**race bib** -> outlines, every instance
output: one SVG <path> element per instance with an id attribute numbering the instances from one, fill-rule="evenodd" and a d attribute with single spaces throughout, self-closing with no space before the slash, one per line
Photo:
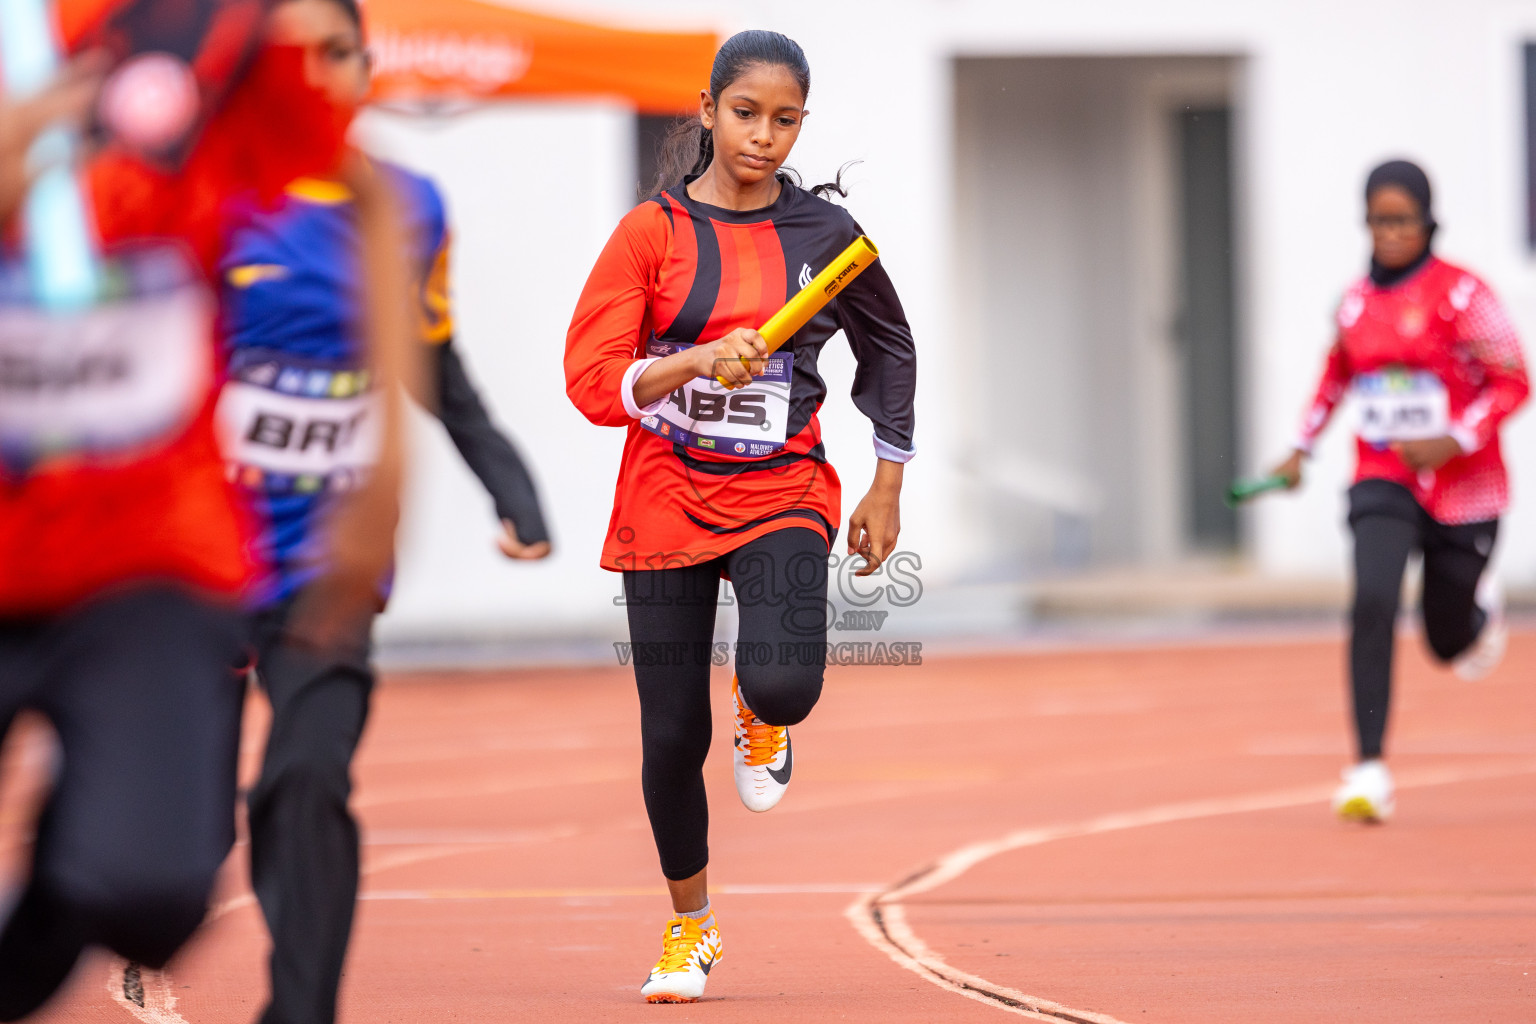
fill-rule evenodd
<path id="1" fill-rule="evenodd" d="M 299 362 L 280 354 L 251 350 L 237 356 L 219 401 L 217 415 L 221 443 L 234 479 L 246 486 L 271 492 L 314 492 L 351 489 L 361 482 L 378 458 L 382 418 L 366 372 Z"/>
<path id="2" fill-rule="evenodd" d="M 729 391 L 713 377 L 697 377 L 673 393 L 658 413 L 641 419 L 642 428 L 690 449 L 748 458 L 772 455 L 785 447 L 794 354 L 780 351 L 767 357 L 763 374 L 754 378 L 749 386 Z M 693 347 L 685 344 L 662 342 L 653 336 L 647 347 L 648 356 L 663 357 Z"/>
<path id="3" fill-rule="evenodd" d="M 111 298 L 86 310 L 69 313 L 46 312 L 34 304 L 25 270 L 16 264 L 0 267 L 0 459 L 23 472 L 52 457 L 114 456 L 169 440 L 180 434 L 203 406 L 212 378 L 212 342 L 213 298 L 177 252 L 157 249 L 114 261 L 105 269 Z"/>
<path id="4" fill-rule="evenodd" d="M 1358 408 L 1358 437 L 1370 444 L 1381 446 L 1398 441 L 1425 440 L 1446 436 L 1450 426 L 1448 395 L 1441 380 L 1430 371 L 1381 370 L 1356 377 L 1353 387 Z"/>

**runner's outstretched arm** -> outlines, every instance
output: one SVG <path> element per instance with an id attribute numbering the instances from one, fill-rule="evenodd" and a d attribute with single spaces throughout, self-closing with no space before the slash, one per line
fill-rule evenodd
<path id="1" fill-rule="evenodd" d="M 451 339 L 433 346 L 432 362 L 436 380 L 435 416 L 441 421 L 462 458 L 493 499 L 497 516 L 512 529 L 509 537 L 503 538 L 502 548 L 511 557 L 541 557 L 549 551 L 550 536 L 533 479 L 512 440 L 497 427 L 476 390 L 453 343 Z M 509 550 L 508 541 L 516 543 Z"/>
<path id="2" fill-rule="evenodd" d="M 443 199 L 435 185 L 425 179 L 417 179 L 419 227 L 433 254 L 429 262 L 422 264 L 422 278 L 416 291 L 420 300 L 420 340 L 431 353 L 422 353 L 426 380 L 419 382 L 424 390 L 413 390 L 412 395 L 441 421 L 461 456 L 491 497 L 503 529 L 497 544 L 504 555 L 515 560 L 538 560 L 551 553 L 549 534 L 532 477 L 512 440 L 494 424 L 454 345 L 455 328 L 450 290 L 452 240 Z"/>
<path id="3" fill-rule="evenodd" d="M 1274 467 L 1270 474 L 1285 479 L 1288 488 L 1295 489 L 1302 483 L 1304 461 L 1310 454 L 1315 443 L 1330 421 L 1337 407 L 1347 393 L 1353 374 L 1340 339 L 1336 339 L 1328 354 L 1322 374 L 1312 400 L 1306 411 L 1300 432 L 1288 457 Z"/>

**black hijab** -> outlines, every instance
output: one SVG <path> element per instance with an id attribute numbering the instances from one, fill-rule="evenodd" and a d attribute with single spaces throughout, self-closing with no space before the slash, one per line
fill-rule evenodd
<path id="1" fill-rule="evenodd" d="M 1417 165 L 1407 160 L 1392 160 L 1378 166 L 1369 173 L 1365 189 L 1366 202 L 1380 188 L 1391 186 L 1399 187 L 1409 194 L 1418 204 L 1424 220 L 1427 235 L 1425 249 L 1412 263 L 1400 268 L 1386 268 L 1371 258 L 1370 278 L 1378 287 L 1389 287 L 1409 277 L 1424 265 L 1432 256 L 1432 240 L 1438 225 L 1433 216 L 1432 207 L 1432 190 L 1426 173 Z"/>

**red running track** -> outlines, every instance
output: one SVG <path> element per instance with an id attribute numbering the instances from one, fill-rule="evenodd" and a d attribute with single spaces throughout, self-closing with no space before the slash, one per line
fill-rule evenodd
<path id="1" fill-rule="evenodd" d="M 1403 786 L 1397 821 L 1379 828 L 1332 821 L 1324 801 L 1348 750 L 1339 641 L 933 658 L 920 667 L 832 670 L 821 707 L 795 734 L 796 781 L 784 804 L 766 816 L 742 810 L 730 783 L 727 673 L 718 678 L 715 746 L 708 769 L 714 813 L 712 878 L 727 951 L 700 1005 L 649 1007 L 636 995 L 668 913 L 638 792 L 637 706 L 624 669 L 392 677 L 381 690 L 358 768 L 358 802 L 366 827 L 366 880 L 343 997 L 343 1021 L 982 1021 L 1008 1018 L 1161 1024 L 1524 1020 L 1536 1010 L 1536 640 L 1529 633 L 1515 636 L 1507 663 L 1491 681 L 1468 685 L 1429 665 L 1412 638 L 1404 640 L 1389 751 Z M 105 956 L 89 960 L 42 1022 L 246 1024 L 264 999 L 264 933 L 238 862 L 233 863 L 213 921 L 167 975 L 146 977 L 144 1009 L 121 1000 L 122 975 Z M 37 730 L 23 731 L 7 747 L 0 838 L 13 871 L 41 760 Z"/>

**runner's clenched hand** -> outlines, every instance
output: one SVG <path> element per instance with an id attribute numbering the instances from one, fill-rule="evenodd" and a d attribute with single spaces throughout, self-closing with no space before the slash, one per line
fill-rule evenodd
<path id="1" fill-rule="evenodd" d="M 751 384 L 752 377 L 763 372 L 765 359 L 769 352 L 768 344 L 755 329 L 742 328 L 733 331 L 717 341 L 695 346 L 692 352 L 695 358 L 699 376 L 716 377 L 722 379 L 729 390 Z"/>

